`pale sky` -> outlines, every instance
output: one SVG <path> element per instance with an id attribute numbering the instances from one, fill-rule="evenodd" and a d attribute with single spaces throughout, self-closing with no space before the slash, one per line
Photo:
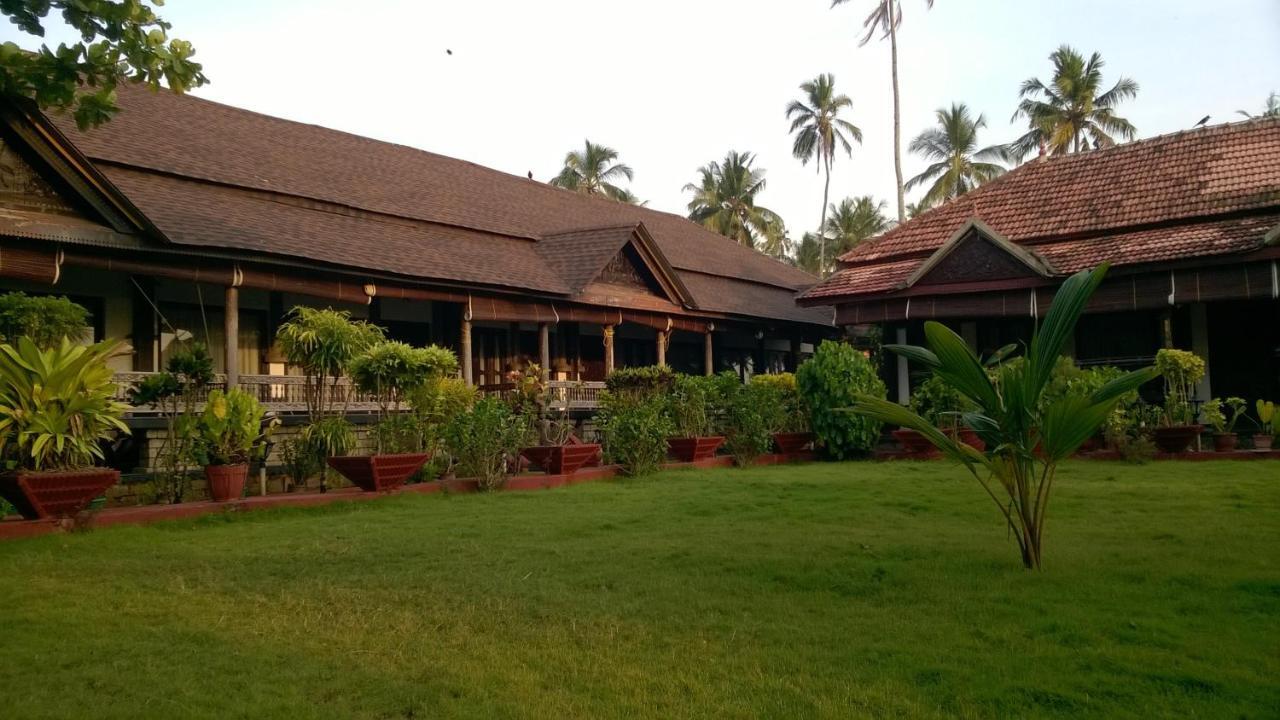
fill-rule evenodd
<path id="1" fill-rule="evenodd" d="M 160 11 L 178 37 L 192 41 L 212 83 L 195 93 L 211 100 L 429 150 L 545 181 L 557 172 L 566 150 L 580 147 L 584 138 L 616 148 L 636 173 L 631 189 L 654 208 L 685 214 L 685 184 L 696 179 L 696 169 L 732 149 L 755 152 L 769 182 L 759 202 L 783 215 L 795 239 L 818 224 L 822 178 L 793 158 L 784 110 L 802 82 L 824 72 L 835 73 L 837 89 L 854 99 L 850 119 L 865 135 L 851 158 L 840 156 L 832 179 L 831 200 L 868 193 L 884 199 L 893 214 L 892 118 L 887 41 L 858 47 L 861 23 L 874 0 L 856 0 L 831 10 L 829 0 L 488 0 L 484 2 L 363 0 L 170 0 Z M 1271 90 L 1280 90 L 1280 0 L 940 0 L 927 12 L 923 0 L 903 0 L 905 23 L 899 40 L 904 144 L 933 121 L 933 109 L 960 100 L 988 118 L 983 145 L 1009 141 L 1024 128 L 1010 122 L 1020 83 L 1031 75 L 1049 79 L 1048 54 L 1062 43 L 1103 54 L 1107 86 L 1123 74 L 1141 84 L 1139 96 L 1119 108 L 1144 137 L 1188 128 L 1207 114 L 1216 123 L 1241 119 L 1236 109 L 1258 112 Z M 30 47 L 34 40 L 5 25 L 0 36 Z M 922 170 L 924 161 L 904 154 L 906 178 Z"/>

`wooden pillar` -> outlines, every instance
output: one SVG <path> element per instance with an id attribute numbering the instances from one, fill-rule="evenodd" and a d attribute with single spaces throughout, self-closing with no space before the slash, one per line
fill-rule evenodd
<path id="1" fill-rule="evenodd" d="M 606 376 L 613 372 L 615 367 L 614 352 L 614 334 L 615 328 L 612 324 L 603 326 L 604 358 L 605 372 Z"/>
<path id="2" fill-rule="evenodd" d="M 905 406 L 909 404 L 911 391 L 910 384 L 908 361 L 905 356 L 898 355 L 896 359 L 897 391 L 898 403 Z M 905 345 L 907 341 L 907 327 L 896 328 L 895 342 L 900 345 Z"/>
<path id="3" fill-rule="evenodd" d="M 1209 326 L 1207 314 L 1207 306 L 1203 303 L 1194 303 L 1189 306 L 1191 326 L 1191 350 L 1205 362 L 1205 374 L 1196 388 L 1196 400 L 1207 401 L 1212 397 L 1211 374 L 1212 369 L 1209 363 L 1210 350 L 1209 345 Z"/>
<path id="4" fill-rule="evenodd" d="M 225 291 L 224 314 L 224 365 L 227 391 L 238 386 L 238 351 L 239 315 L 238 288 L 234 286 L 228 286 Z"/>
<path id="5" fill-rule="evenodd" d="M 713 336 L 714 326 L 709 326 L 707 331 L 704 334 L 704 374 L 711 377 L 714 373 Z"/>
<path id="6" fill-rule="evenodd" d="M 472 328 L 471 321 L 464 315 L 461 323 L 460 352 L 461 358 L 463 379 L 467 385 L 474 385 L 472 349 Z"/>
<path id="7" fill-rule="evenodd" d="M 657 332 L 656 344 L 657 354 L 657 366 L 666 366 L 666 352 L 669 335 L 669 331 L 660 331 Z"/>
<path id="8" fill-rule="evenodd" d="M 801 338 L 797 337 L 793 337 L 790 342 L 790 371 L 794 373 L 798 368 L 801 361 Z"/>
<path id="9" fill-rule="evenodd" d="M 544 322 L 539 324 L 539 354 L 541 369 L 541 378 L 543 382 L 548 381 L 550 376 L 550 354 L 549 323 Z"/>

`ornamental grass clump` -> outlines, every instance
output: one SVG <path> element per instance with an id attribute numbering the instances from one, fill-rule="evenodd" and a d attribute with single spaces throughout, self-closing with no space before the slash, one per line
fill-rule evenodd
<path id="1" fill-rule="evenodd" d="M 997 506 L 1017 544 L 1025 568 L 1040 569 L 1047 512 L 1058 464 L 1069 456 L 1107 420 L 1121 398 L 1159 375 L 1152 367 L 1122 374 L 1088 395 L 1069 393 L 1045 403 L 1044 395 L 1051 376 L 1087 302 L 1106 275 L 1107 265 L 1072 275 L 1062 285 L 1020 362 L 990 362 L 990 371 L 959 335 L 939 322 L 926 322 L 925 331 L 928 347 L 885 346 L 919 364 L 962 394 L 976 408 L 960 414 L 961 424 L 975 431 L 987 446 L 984 452 L 951 438 L 918 414 L 878 396 L 861 395 L 852 409 L 855 414 L 919 431 L 948 457 L 963 465 Z"/>

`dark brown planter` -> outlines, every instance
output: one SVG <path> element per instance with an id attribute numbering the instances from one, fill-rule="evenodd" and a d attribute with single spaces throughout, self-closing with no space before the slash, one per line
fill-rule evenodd
<path id="1" fill-rule="evenodd" d="M 572 474 L 598 456 L 601 447 L 597 444 L 581 443 L 556 446 L 538 446 L 524 449 L 520 452 L 528 461 L 550 475 L 565 475 Z"/>
<path id="2" fill-rule="evenodd" d="M 1203 425 L 1181 425 L 1177 426 L 1157 427 L 1154 432 L 1154 441 L 1158 449 L 1165 453 L 1174 454 L 1186 451 L 1203 430 Z"/>
<path id="3" fill-rule="evenodd" d="M 1213 433 L 1213 440 L 1214 450 L 1217 452 L 1231 452 L 1236 449 L 1238 442 L 1238 436 L 1234 433 Z"/>
<path id="4" fill-rule="evenodd" d="M 87 507 L 93 500 L 119 481 L 120 471 L 102 468 L 90 468 L 81 470 L 36 472 L 32 471 L 14 471 L 0 474 L 0 496 L 11 503 L 25 519 L 41 519 L 74 515 Z"/>
<path id="5" fill-rule="evenodd" d="M 773 440 L 780 454 L 792 454 L 801 452 L 807 448 L 814 440 L 814 434 L 810 432 L 797 432 L 795 433 L 776 433 L 772 434 Z"/>
<path id="6" fill-rule="evenodd" d="M 248 471 L 248 465 L 243 463 L 230 465 L 213 465 L 204 467 L 210 499 L 216 502 L 226 502 L 240 499 L 243 493 Z"/>
<path id="7" fill-rule="evenodd" d="M 682 462 L 692 462 L 713 457 L 718 449 L 726 441 L 724 436 L 705 436 L 701 437 L 668 438 L 668 444 L 669 454 L 675 459 Z"/>
<path id="8" fill-rule="evenodd" d="M 336 470 L 354 484 L 367 492 L 386 492 L 398 488 L 430 458 L 430 453 L 407 453 L 366 456 L 341 456 L 327 458 L 328 465 Z"/>
<path id="9" fill-rule="evenodd" d="M 1272 449 L 1273 441 L 1273 436 L 1266 434 L 1255 434 L 1253 438 L 1254 449 L 1257 451 L 1268 451 Z"/>
<path id="10" fill-rule="evenodd" d="M 904 428 L 893 431 L 892 435 L 902 446 L 905 452 L 910 455 L 921 458 L 934 458 L 940 456 L 940 451 L 922 434 L 914 430 Z"/>
<path id="11" fill-rule="evenodd" d="M 1100 445 L 1099 439 L 1095 436 L 1091 436 L 1082 443 L 1077 450 L 1077 453 L 1089 453 L 1097 451 L 1099 449 Z"/>
<path id="12" fill-rule="evenodd" d="M 944 429 L 943 432 L 949 437 L 973 448 L 981 452 L 985 450 L 985 443 L 976 432 L 970 428 L 964 427 L 957 429 Z"/>

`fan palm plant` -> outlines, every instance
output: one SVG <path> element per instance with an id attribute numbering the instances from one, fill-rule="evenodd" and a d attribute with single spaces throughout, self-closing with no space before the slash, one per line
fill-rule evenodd
<path id="1" fill-rule="evenodd" d="M 978 409 L 961 413 L 961 421 L 980 436 L 988 448 L 983 452 L 949 437 L 916 413 L 880 397 L 862 396 L 854 406 L 853 412 L 920 432 L 948 457 L 964 465 L 998 507 L 1018 545 L 1025 568 L 1040 569 L 1047 511 L 1058 464 L 1070 455 L 1103 424 L 1121 398 L 1159 375 L 1150 367 L 1123 374 L 1089 394 L 1068 394 L 1058 398 L 1043 397 L 1054 367 L 1085 306 L 1107 272 L 1105 264 L 1093 270 L 1082 271 L 1068 278 L 1059 290 L 1043 322 L 1037 328 L 1023 358 L 1011 363 L 1002 361 L 1014 348 L 1006 348 L 983 363 L 957 334 L 936 321 L 924 324 L 928 348 L 894 345 L 884 346 L 922 365 L 961 394 Z"/>
<path id="2" fill-rule="evenodd" d="M 932 162 L 926 169 L 905 183 L 908 190 L 927 183 L 932 183 L 919 204 L 929 207 L 954 198 L 1004 173 L 1006 169 L 996 161 L 1003 161 L 1007 155 L 1005 147 L 997 145 L 977 150 L 977 135 L 979 129 L 986 127 L 985 118 L 981 113 L 975 118 L 964 103 L 953 103 L 950 108 L 939 108 L 936 112 L 937 126 L 923 131 L 909 144 L 909 151 L 920 155 Z"/>
<path id="3" fill-rule="evenodd" d="M 549 184 L 586 195 L 597 195 L 624 202 L 635 204 L 637 199 L 630 191 L 616 184 L 623 179 L 629 181 L 633 179 L 633 170 L 625 164 L 617 162 L 619 155 L 613 148 L 592 143 L 589 139 L 584 141 L 583 151 L 571 151 L 565 156 L 563 169 Z"/>
<path id="4" fill-rule="evenodd" d="M 824 190 L 820 223 L 820 246 L 824 243 L 822 230 L 826 225 L 831 170 L 837 148 L 841 149 L 850 157 L 852 152 L 851 139 L 861 144 L 862 134 L 860 129 L 838 116 L 841 111 L 853 106 L 849 96 L 835 94 L 833 75 L 828 73 L 800 85 L 800 89 L 805 93 L 805 101 L 793 100 L 786 109 L 786 117 L 792 121 L 790 132 L 795 135 L 793 154 L 805 164 L 816 158 L 819 171 L 825 172 Z M 825 249 L 820 247 L 820 255 L 825 257 Z"/>
<path id="5" fill-rule="evenodd" d="M 755 157 L 749 152 L 729 151 L 722 162 L 713 161 L 699 169 L 700 181 L 688 184 L 683 189 L 694 193 L 688 204 L 689 219 L 749 247 L 755 247 L 756 238 L 767 236 L 772 224 L 782 225 L 781 218 L 774 212 L 756 204 L 756 197 L 765 187 L 764 171 L 751 167 Z"/>
<path id="6" fill-rule="evenodd" d="M 900 97 L 898 75 L 897 35 L 902 19 L 901 0 L 875 0 L 875 7 L 864 20 L 863 26 L 866 31 L 858 46 L 865 46 L 877 32 L 890 40 L 891 58 L 891 69 L 894 121 L 894 158 L 897 187 L 897 218 L 900 223 L 906 219 L 906 210 L 903 177 L 901 163 L 901 142 Z M 832 0 L 832 7 L 844 4 L 850 0 Z M 928 8 L 932 8 L 934 0 L 925 0 Z"/>
<path id="7" fill-rule="evenodd" d="M 1136 135 L 1136 129 L 1129 121 L 1116 115 L 1115 108 L 1122 101 L 1136 96 L 1140 88 L 1135 81 L 1122 77 L 1108 90 L 1102 92 L 1102 69 L 1105 63 L 1096 51 L 1087 60 L 1076 50 L 1064 44 L 1048 56 L 1054 67 L 1053 79 L 1047 84 L 1036 78 L 1025 80 L 1020 90 L 1021 101 L 1012 119 L 1027 118 L 1030 130 L 1010 146 L 1011 153 L 1020 159 L 1042 147 L 1054 155 L 1088 149 L 1090 140 L 1094 148 L 1114 145 L 1116 135 L 1131 141 Z"/>

